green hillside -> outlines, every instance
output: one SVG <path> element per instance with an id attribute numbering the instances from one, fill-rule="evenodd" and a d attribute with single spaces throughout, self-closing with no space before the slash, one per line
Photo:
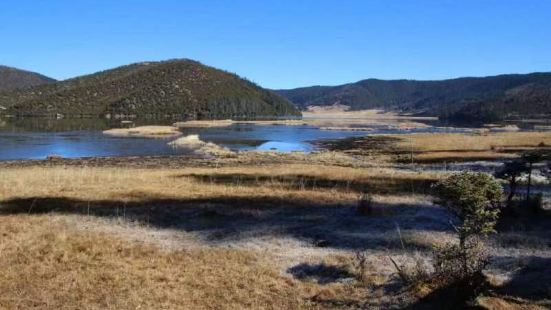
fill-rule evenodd
<path id="1" fill-rule="evenodd" d="M 381 108 L 438 116 L 445 118 L 472 120 L 494 120 L 524 115 L 541 114 L 551 114 L 551 73 L 533 73 L 521 75 L 504 75 L 480 78 L 462 78 L 438 81 L 394 80 L 384 80 L 370 79 L 338 86 L 318 86 L 276 91 L 294 103 L 301 109 L 305 109 L 309 106 L 316 105 L 323 106 L 337 103 L 350 106 L 354 110 Z"/>
<path id="2" fill-rule="evenodd" d="M 168 117 L 194 119 L 211 119 L 234 118 L 244 119 L 297 117 L 301 114 L 295 107 L 282 97 L 237 76 L 190 60 L 172 60 L 160 62 L 147 62 L 134 64 L 46 85 L 6 92 L 0 92 L 0 105 L 7 108 L 4 113 L 19 116 L 52 116 L 59 114 L 70 117 Z"/>
<path id="3" fill-rule="evenodd" d="M 27 71 L 5 66 L 0 66 L 0 91 L 14 90 L 15 89 L 22 88 L 55 82 L 55 80 L 37 73 Z"/>

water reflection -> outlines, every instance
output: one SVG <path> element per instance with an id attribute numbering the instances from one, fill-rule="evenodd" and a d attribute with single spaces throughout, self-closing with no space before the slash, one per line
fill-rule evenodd
<path id="1" fill-rule="evenodd" d="M 135 137 L 129 138 L 116 137 L 103 135 L 102 130 L 121 126 L 120 122 L 110 122 L 104 119 L 65 119 L 59 120 L 30 118 L 28 119 L 3 119 L 0 128 L 0 160 L 29 159 L 43 159 L 50 155 L 57 155 L 65 157 L 122 156 L 169 155 L 190 153 L 185 149 L 174 149 L 166 144 L 175 138 L 163 139 L 156 139 Z M 198 134 L 201 140 L 215 143 L 229 148 L 233 150 L 258 150 L 283 152 L 300 151 L 308 152 L 314 150 L 314 146 L 309 142 L 326 139 L 336 139 L 366 135 L 366 132 L 330 130 L 322 130 L 316 127 L 308 125 L 271 125 L 235 124 L 227 127 L 197 128 L 182 129 L 183 135 Z M 383 127 L 375 129 L 369 133 L 398 133 L 403 131 Z M 158 121 L 138 121 L 135 125 L 163 124 Z M 434 128 L 413 130 L 408 132 L 431 131 L 439 131 Z M 167 120 L 164 124 L 170 124 L 171 120 Z"/>
<path id="2" fill-rule="evenodd" d="M 264 151 L 268 151 L 289 152 L 298 151 L 309 152 L 313 150 L 312 145 L 305 143 L 297 143 L 287 142 L 275 141 L 271 141 L 262 144 L 257 147 L 257 150 Z"/>

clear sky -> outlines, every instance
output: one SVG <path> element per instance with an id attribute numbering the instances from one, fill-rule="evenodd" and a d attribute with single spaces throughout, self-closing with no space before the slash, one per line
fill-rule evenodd
<path id="1" fill-rule="evenodd" d="M 523 73 L 537 71 L 551 71 L 551 0 L 433 0 L 386 1 L 262 0 L 199 0 L 195 1 L 159 0 L 1 0 L 0 5 L 0 64 L 36 71 L 58 79 L 63 79 L 138 61 L 189 58 L 236 73 L 269 88 L 287 88 L 312 85 L 335 85 L 367 78 L 441 79 L 462 76 L 480 76 L 504 73 Z"/>

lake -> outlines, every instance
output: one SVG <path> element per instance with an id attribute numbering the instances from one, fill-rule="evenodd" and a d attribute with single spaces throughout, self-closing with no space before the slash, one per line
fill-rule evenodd
<path id="1" fill-rule="evenodd" d="M 168 143 L 177 138 L 162 138 L 116 137 L 104 135 L 102 131 L 111 128 L 120 127 L 120 123 L 110 123 L 106 120 L 78 119 L 49 119 L 29 118 L 27 119 L 0 119 L 0 160 L 35 159 L 43 159 L 50 155 L 56 155 L 69 158 L 80 157 L 116 156 L 176 155 L 189 153 L 189 150 L 171 148 Z M 362 136 L 370 134 L 448 131 L 451 130 L 435 127 L 406 130 L 390 129 L 384 126 L 377 126 L 371 131 L 323 130 L 315 126 L 307 125 L 276 125 L 234 124 L 227 127 L 195 128 L 182 128 L 183 135 L 198 134 L 201 140 L 215 143 L 229 148 L 236 151 L 243 150 L 268 150 L 284 152 L 299 151 L 309 152 L 317 149 L 312 142 L 322 140 Z M 136 125 L 147 125 L 149 122 L 137 122 Z M 161 123 L 156 120 L 155 124 Z"/>

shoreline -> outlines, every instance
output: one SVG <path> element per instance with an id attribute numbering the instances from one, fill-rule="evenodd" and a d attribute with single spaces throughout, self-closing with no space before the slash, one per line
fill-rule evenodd
<path id="1" fill-rule="evenodd" d="M 138 168 L 140 167 L 148 169 L 155 168 L 172 168 L 176 169 L 184 167 L 195 166 L 210 166 L 210 160 L 208 157 L 190 153 L 191 154 L 175 155 L 141 156 L 103 156 L 81 157 L 70 158 L 56 157 L 41 159 L 27 159 L 5 160 L 0 161 L 0 168 L 29 167 L 48 167 L 71 166 L 94 167 L 133 167 Z"/>
<path id="2" fill-rule="evenodd" d="M 483 160 L 504 160 L 517 157 L 523 151 L 537 148 L 550 149 L 551 143 L 551 132 L 543 131 L 521 131 L 519 132 L 494 132 L 434 133 L 386 134 L 367 134 L 361 137 L 308 141 L 313 145 L 320 148 L 310 153 L 292 153 L 250 150 L 232 153 L 231 156 L 217 156 L 213 154 L 201 154 L 195 153 L 172 155 L 119 156 L 59 157 L 53 156 L 43 159 L 28 159 L 0 160 L 0 167 L 28 166 L 77 165 L 89 166 L 170 167 L 178 168 L 197 164 L 209 166 L 230 163 L 244 163 L 255 164 L 255 160 L 262 162 L 276 162 L 289 159 L 307 161 L 310 157 L 327 156 L 338 154 L 348 157 L 367 156 L 361 160 L 378 160 L 402 162 L 411 162 L 412 155 L 416 164 L 426 164 L 460 162 Z M 349 158 L 350 162 L 358 159 Z"/>

